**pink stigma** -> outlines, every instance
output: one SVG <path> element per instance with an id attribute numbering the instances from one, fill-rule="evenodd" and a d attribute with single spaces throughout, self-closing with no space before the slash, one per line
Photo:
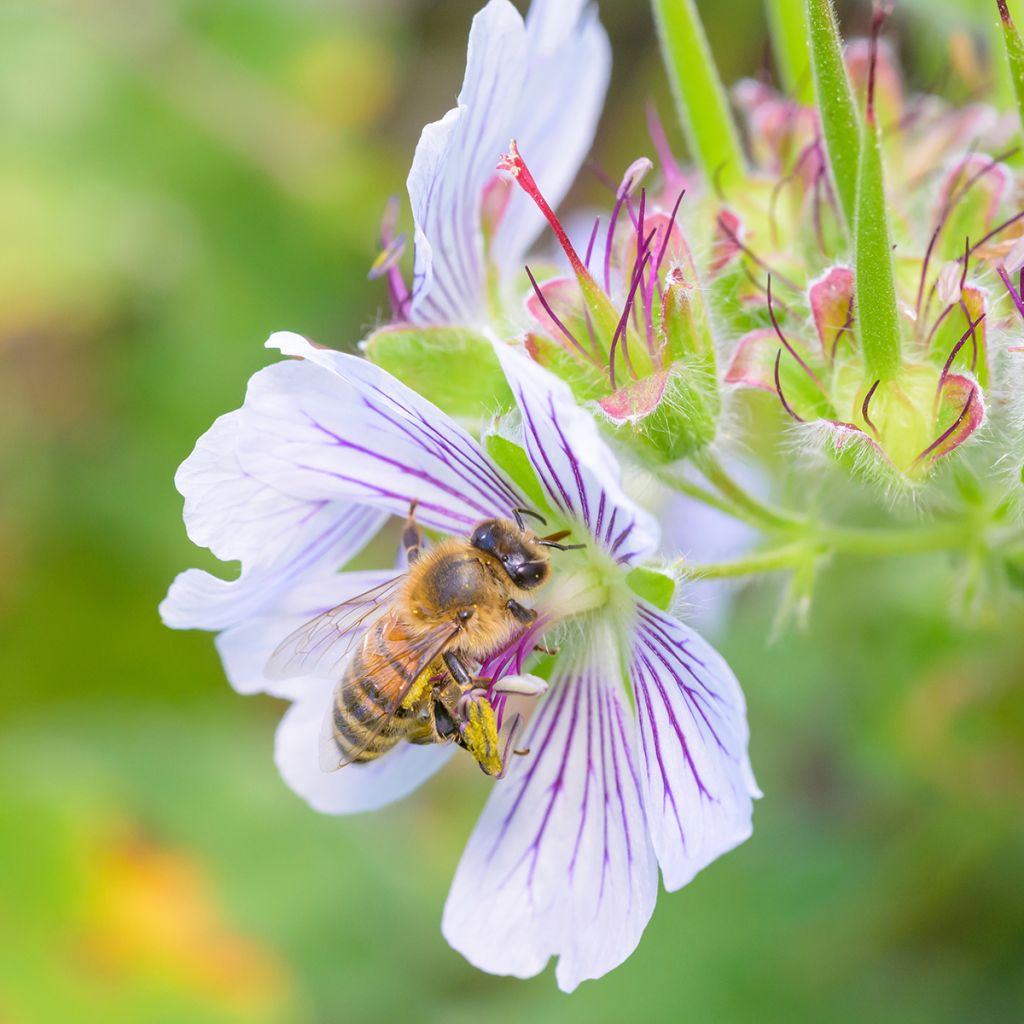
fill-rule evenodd
<path id="1" fill-rule="evenodd" d="M 535 203 L 550 225 L 577 276 L 590 278 L 589 272 L 572 245 L 562 225 L 542 194 L 536 182 L 519 152 L 515 139 L 510 141 L 509 152 L 503 155 L 497 165 L 497 169 L 509 174 Z"/>

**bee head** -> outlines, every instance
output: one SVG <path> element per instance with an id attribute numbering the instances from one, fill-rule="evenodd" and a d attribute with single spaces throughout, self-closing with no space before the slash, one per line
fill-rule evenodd
<path id="1" fill-rule="evenodd" d="M 533 589 L 542 585 L 549 578 L 550 566 L 548 553 L 531 535 L 511 521 L 499 519 L 490 519 L 482 522 L 475 528 L 470 541 L 472 546 L 496 559 L 501 565 L 513 583 L 521 589 Z"/>

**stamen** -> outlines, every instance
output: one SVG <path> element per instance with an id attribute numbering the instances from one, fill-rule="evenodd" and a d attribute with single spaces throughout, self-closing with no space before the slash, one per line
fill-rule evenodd
<path id="1" fill-rule="evenodd" d="M 968 332 L 972 342 L 971 372 L 976 373 L 978 354 L 978 345 L 976 329 L 987 314 L 983 311 L 977 321 L 973 321 L 965 301 L 961 298 L 960 306 L 968 323 Z"/>
<path id="2" fill-rule="evenodd" d="M 780 363 L 782 350 L 778 348 L 774 366 L 774 381 L 777 394 L 784 409 L 796 422 L 802 423 L 806 422 L 792 408 L 787 401 L 782 390 L 780 375 Z"/>
<path id="3" fill-rule="evenodd" d="M 996 268 L 998 274 L 1004 285 L 1007 289 L 1016 307 L 1019 314 L 1024 318 L 1024 303 L 1020 294 L 1014 289 L 1013 285 L 1004 268 L 1001 266 Z"/>
<path id="4" fill-rule="evenodd" d="M 960 414 L 955 422 L 914 459 L 913 465 L 916 465 L 947 440 L 959 427 L 967 415 L 976 395 L 971 391 Z"/>
<path id="5" fill-rule="evenodd" d="M 394 316 L 398 319 L 406 319 L 411 298 L 399 266 L 406 244 L 406 236 L 402 234 L 396 237 L 395 232 L 400 210 L 400 204 L 397 197 L 392 196 L 387 203 L 382 217 L 379 238 L 381 251 L 371 266 L 367 277 L 372 280 L 386 275 L 387 279 L 389 299 Z"/>
<path id="6" fill-rule="evenodd" d="M 968 337 L 972 338 L 974 346 L 971 371 L 975 371 L 977 356 L 977 342 L 975 334 L 976 328 L 985 318 L 986 314 L 982 313 L 977 320 L 972 320 L 968 314 L 968 328 L 953 347 L 943 367 L 937 391 L 936 398 L 940 396 L 942 387 L 956 357 L 963 347 Z"/>
<path id="7" fill-rule="evenodd" d="M 596 217 L 593 228 L 589 239 L 584 262 L 589 271 L 592 254 L 600 223 L 600 217 Z"/>
<path id="8" fill-rule="evenodd" d="M 854 316 L 854 298 L 851 294 L 848 304 L 848 308 L 846 318 L 844 323 L 835 334 L 831 348 L 830 357 L 833 365 L 835 361 L 838 345 L 844 333 L 849 331 L 852 334 L 851 330 Z M 853 342 L 851 337 L 851 344 Z"/>
<path id="9" fill-rule="evenodd" d="M 611 290 L 610 281 L 611 253 L 617 221 L 627 194 L 621 189 L 614 206 L 606 234 L 603 272 L 605 292 L 609 294 Z"/>
<path id="10" fill-rule="evenodd" d="M 822 394 L 826 395 L 825 389 L 817 376 L 795 350 L 782 331 L 775 314 L 772 296 L 772 278 L 769 273 L 767 283 L 767 304 L 773 328 L 785 348 L 809 377 Z"/>
<path id="11" fill-rule="evenodd" d="M 592 357 L 583 347 L 554 311 L 544 295 L 542 290 L 528 266 L 524 267 L 536 295 L 547 314 L 572 346 L 586 359 L 593 361 Z"/>
<path id="12" fill-rule="evenodd" d="M 661 268 L 671 235 L 674 229 L 677 216 L 682 200 L 686 193 L 686 188 L 680 190 L 673 207 L 669 218 L 667 227 L 664 234 L 654 266 L 654 275 L 659 277 Z"/>
<path id="13" fill-rule="evenodd" d="M 937 241 L 955 208 L 978 181 L 997 166 L 1014 155 L 1020 148 L 1015 146 L 998 154 L 957 187 L 947 198 L 938 216 L 935 228 L 925 252 L 915 309 L 916 314 L 920 316 L 922 298 L 929 265 Z M 962 159 L 954 172 L 953 181 L 959 175 L 975 154 L 973 145 Z M 964 259 L 965 263 L 973 251 L 968 244 Z"/>
<path id="14" fill-rule="evenodd" d="M 970 254 L 972 254 L 994 237 L 1002 232 L 1024 217 L 1024 209 L 1002 223 L 992 230 L 970 248 Z"/>
<path id="15" fill-rule="evenodd" d="M 638 375 L 629 356 L 627 345 L 628 322 L 634 298 L 646 264 L 650 258 L 649 243 L 653 234 L 653 230 L 644 247 L 645 251 L 643 261 L 635 268 L 624 308 L 611 343 L 609 360 L 610 382 L 612 390 L 616 390 L 615 371 L 615 351 L 618 340 L 622 339 L 622 354 L 628 370 L 634 380 L 638 379 Z"/>
<path id="16" fill-rule="evenodd" d="M 639 223 L 637 237 L 637 260 L 641 267 L 645 264 L 650 264 L 650 259 L 645 260 L 644 256 L 650 257 L 649 247 L 657 229 L 653 229 L 645 244 L 643 234 L 645 224 L 646 202 L 646 189 L 642 189 L 639 212 Z M 651 303 L 648 297 L 648 287 L 644 280 L 644 274 L 641 270 L 641 282 L 644 286 L 643 291 L 643 298 L 641 302 L 648 351 L 653 360 L 655 354 L 653 326 Z M 650 276 L 652 283 L 654 278 L 653 272 Z"/>
<path id="17" fill-rule="evenodd" d="M 881 30 L 891 10 L 891 5 L 876 2 L 873 11 L 870 34 L 869 65 L 866 112 L 867 120 L 872 127 L 876 125 L 875 98 L 878 47 Z"/>
<path id="18" fill-rule="evenodd" d="M 663 124 L 652 101 L 648 101 L 646 108 L 646 114 L 648 130 L 655 149 L 662 172 L 667 182 L 679 182 L 683 180 L 684 176 L 673 154 L 666 135 Z"/>
<path id="19" fill-rule="evenodd" d="M 796 293 L 802 292 L 800 286 L 790 278 L 775 270 L 753 252 L 738 236 L 720 213 L 717 219 L 717 224 L 730 241 L 758 266 L 769 274 L 776 278 Z"/>
<path id="20" fill-rule="evenodd" d="M 876 379 L 867 392 L 864 399 L 861 412 L 863 418 L 877 438 L 879 437 L 878 430 L 869 415 L 869 407 L 871 399 L 874 395 L 880 383 L 880 379 Z"/>

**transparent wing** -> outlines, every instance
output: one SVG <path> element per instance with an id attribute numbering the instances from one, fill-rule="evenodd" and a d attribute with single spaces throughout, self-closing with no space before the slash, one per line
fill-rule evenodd
<path id="1" fill-rule="evenodd" d="M 264 673 L 270 679 L 284 679 L 306 675 L 334 677 L 340 674 L 345 661 L 365 631 L 364 627 L 368 619 L 380 616 L 394 599 L 405 574 L 401 574 L 330 609 L 301 626 L 284 639 L 271 655 Z"/>
<path id="2" fill-rule="evenodd" d="M 398 688 L 379 685 L 381 691 L 389 694 L 388 707 L 378 714 L 365 739 L 356 750 L 343 752 L 335 739 L 334 724 L 335 708 L 344 700 L 346 687 L 351 684 L 344 676 L 335 688 L 330 705 L 326 712 L 320 734 L 319 759 L 322 771 L 333 771 L 357 760 L 392 721 L 415 684 L 430 667 L 453 642 L 460 631 L 460 626 L 450 623 L 443 623 L 423 633 L 406 639 L 390 648 L 389 653 L 392 658 L 409 668 L 406 682 Z"/>

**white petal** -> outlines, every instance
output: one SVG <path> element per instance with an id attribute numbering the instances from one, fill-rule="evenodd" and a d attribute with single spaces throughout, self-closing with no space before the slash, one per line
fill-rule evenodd
<path id="1" fill-rule="evenodd" d="M 323 813 L 344 814 L 373 810 L 405 797 L 442 767 L 455 750 L 454 744 L 421 747 L 403 743 L 378 760 L 365 765 L 349 765 L 332 772 L 323 772 L 319 765 L 319 740 L 322 723 L 333 696 L 333 683 L 328 680 L 310 680 L 306 693 L 287 710 L 277 730 L 275 742 L 275 761 L 286 784 L 316 810 Z"/>
<path id="2" fill-rule="evenodd" d="M 596 7 L 579 0 L 534 0 L 526 20 L 530 65 L 525 85 L 505 135 L 515 139 L 543 195 L 556 210 L 572 185 L 592 144 L 604 102 L 611 70 L 611 53 L 607 37 L 598 20 Z M 524 255 L 545 225 L 543 216 L 525 192 L 514 190 L 492 247 L 495 261 L 508 273 L 520 271 Z"/>
<path id="3" fill-rule="evenodd" d="M 283 493 L 271 484 L 252 477 L 243 470 L 238 459 L 241 410 L 234 410 L 218 418 L 207 432 L 199 438 L 193 451 L 178 469 L 175 479 L 177 488 L 184 498 L 184 520 L 189 537 L 199 546 L 207 547 L 223 561 L 241 560 L 246 563 L 265 564 L 272 562 L 293 535 L 293 531 L 318 511 L 323 502 L 313 502 Z"/>
<path id="4" fill-rule="evenodd" d="M 309 677 L 270 680 L 264 673 L 271 654 L 290 633 L 315 617 L 345 601 L 351 601 L 394 576 L 394 570 L 380 571 L 373 570 L 338 574 L 310 581 L 289 591 L 263 613 L 241 621 L 220 633 L 215 642 L 230 683 L 239 692 L 245 694 L 264 692 L 294 700 L 309 687 Z"/>
<path id="5" fill-rule="evenodd" d="M 636 946 L 652 912 L 657 893 L 657 868 L 645 819 L 632 720 L 619 682 L 607 673 L 616 661 L 608 643 L 598 639 L 587 657 L 559 672 L 521 744 L 531 752 L 515 760 L 506 778 L 495 783 L 491 797 L 461 859 L 444 912 L 443 931 L 447 941 L 477 967 L 493 973 L 528 977 L 540 971 L 552 955 L 560 956 L 556 973 L 559 986 L 569 992 L 583 980 L 600 976 L 622 962 Z"/>
<path id="6" fill-rule="evenodd" d="M 660 532 L 656 519 L 627 496 L 621 485 L 621 470 L 613 454 L 602 438 L 592 415 L 577 405 L 567 384 L 511 346 L 497 341 L 494 346 L 521 412 L 524 447 L 553 506 L 569 518 L 581 522 L 599 545 L 620 562 L 632 562 L 655 552 Z"/>
<path id="7" fill-rule="evenodd" d="M 296 335 L 278 334 L 267 343 L 305 358 L 275 364 L 252 377 L 243 410 L 239 455 L 246 470 L 259 479 L 272 480 L 284 491 L 311 499 L 346 499 L 404 516 L 414 498 L 418 502 L 417 517 L 425 525 L 461 535 L 482 518 L 507 514 L 523 500 L 470 436 L 441 411 L 367 360 L 335 351 L 315 348 Z"/>
<path id="8" fill-rule="evenodd" d="M 527 65 L 526 33 L 521 16 L 507 0 L 493 0 L 474 18 L 469 39 L 466 71 L 457 106 L 440 121 L 427 126 L 421 135 L 407 183 L 415 225 L 415 260 L 411 318 L 420 323 L 481 322 L 485 309 L 485 274 L 480 227 L 480 206 L 483 189 L 495 172 L 497 160 L 507 143 L 511 115 L 522 94 Z"/>
<path id="9" fill-rule="evenodd" d="M 369 508 L 338 502 L 303 502 L 307 514 L 302 522 L 281 523 L 282 536 L 274 539 L 279 553 L 269 565 L 262 557 L 252 568 L 245 564 L 238 579 L 227 581 L 197 569 L 186 570 L 176 578 L 159 610 L 165 624 L 173 628 L 220 630 L 260 613 L 303 579 L 334 572 L 350 560 L 379 531 L 387 515 Z M 207 497 L 206 505 L 214 505 L 215 495 L 211 492 Z"/>
<path id="10" fill-rule="evenodd" d="M 651 833 L 667 890 L 673 891 L 688 883 L 698 871 L 751 835 L 752 799 L 759 796 L 747 755 L 748 731 L 744 699 L 735 676 L 720 655 L 696 633 L 677 620 L 647 604 L 640 603 L 633 641 L 634 646 L 630 674 L 639 724 L 641 761 Z"/>

